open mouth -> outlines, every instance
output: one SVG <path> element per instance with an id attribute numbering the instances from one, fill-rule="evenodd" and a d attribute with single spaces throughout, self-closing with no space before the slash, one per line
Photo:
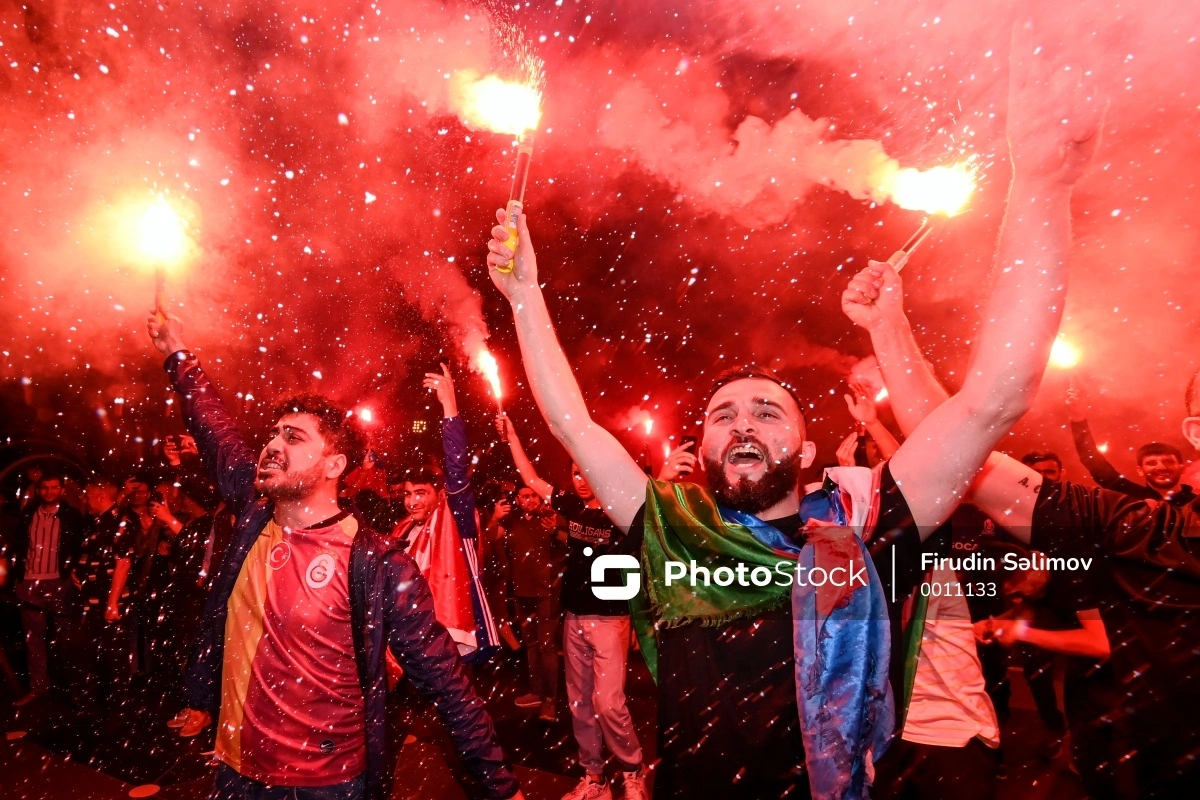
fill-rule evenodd
<path id="1" fill-rule="evenodd" d="M 751 467 L 766 463 L 766 454 L 762 448 L 757 445 L 748 442 L 735 445 L 728 450 L 726 458 L 727 463 L 735 467 Z"/>
<path id="2" fill-rule="evenodd" d="M 277 461 L 271 460 L 261 461 L 258 470 L 258 477 L 261 479 L 267 477 L 268 473 L 275 472 L 281 472 L 285 471 L 284 465 Z"/>

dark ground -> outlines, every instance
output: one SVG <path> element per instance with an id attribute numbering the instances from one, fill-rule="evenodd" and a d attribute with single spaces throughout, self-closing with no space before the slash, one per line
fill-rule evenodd
<path id="1" fill-rule="evenodd" d="M 133 788 L 150 782 L 162 786 L 157 796 L 174 800 L 203 800 L 214 772 L 206 755 L 212 749 L 212 729 L 193 740 L 181 740 L 164 724 L 179 708 L 177 700 L 163 698 L 161 688 L 142 680 L 129 706 L 138 710 L 100 734 L 82 734 L 72 727 L 72 708 L 60 698 L 51 698 L 14 710 L 12 686 L 0 686 L 0 723 L 7 737 L 0 744 L 0 794 L 7 800 L 114 800 L 132 795 Z M 560 702 L 558 721 L 550 725 L 537 720 L 535 710 L 517 710 L 511 702 L 523 686 L 520 656 L 511 656 L 476 669 L 475 683 L 486 699 L 503 745 L 514 765 L 528 800 L 558 800 L 582 775 L 573 762 L 576 752 L 564 701 Z M 397 738 L 405 740 L 396 763 L 395 800 L 456 800 L 481 796 L 463 774 L 433 709 L 406 691 L 394 722 Z M 999 800 L 1033 799 L 1074 800 L 1085 797 L 1078 778 L 1070 772 L 1065 754 L 1052 761 L 1042 756 L 1046 738 L 1018 669 L 1012 673 L 1014 688 L 1011 718 L 1003 733 L 1009 776 L 999 783 Z M 651 679 L 639 657 L 631 653 L 628 692 L 631 710 L 649 762 L 654 758 L 655 704 Z"/>

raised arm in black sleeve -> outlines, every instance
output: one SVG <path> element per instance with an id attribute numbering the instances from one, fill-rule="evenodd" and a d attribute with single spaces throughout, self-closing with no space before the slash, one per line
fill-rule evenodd
<path id="1" fill-rule="evenodd" d="M 482 783 L 489 798 L 502 799 L 514 796 L 519 787 L 498 743 L 490 717 L 466 675 L 455 644 L 446 629 L 436 620 L 433 599 L 427 584 L 411 558 L 396 551 L 388 556 L 384 566 L 391 599 L 385 611 L 388 644 L 414 685 L 433 702 L 464 764 Z"/>
<path id="2" fill-rule="evenodd" d="M 232 417 L 194 355 L 184 349 L 167 357 L 164 367 L 180 400 L 180 407 L 187 430 L 195 439 L 205 467 L 232 513 L 239 517 L 254 498 L 257 460 L 245 442 Z"/>
<path id="3" fill-rule="evenodd" d="M 1086 420 L 1070 422 L 1076 450 L 1084 466 L 1099 486 L 1137 498 L 1146 499 L 1159 499 L 1159 494 L 1147 486 L 1139 484 L 1125 477 L 1103 456 L 1095 442 Z"/>
<path id="4" fill-rule="evenodd" d="M 924 549 L 920 534 L 906 500 L 891 474 L 890 465 L 884 464 L 880 476 L 878 506 L 878 515 L 873 535 L 867 545 L 887 597 L 902 600 L 922 581 L 924 571 L 921 566 L 921 555 Z"/>
<path id="5" fill-rule="evenodd" d="M 1068 557 L 1092 557 L 1097 561 L 1107 561 L 1114 577 L 1128 595 L 1150 601 L 1191 604 L 1200 598 L 1200 511 L 1195 503 L 1179 505 L 1160 500 L 1140 500 L 1108 489 L 1092 489 L 1069 483 L 1046 482 L 1043 486 L 1034 510 L 1031 546 L 1051 556 Z"/>

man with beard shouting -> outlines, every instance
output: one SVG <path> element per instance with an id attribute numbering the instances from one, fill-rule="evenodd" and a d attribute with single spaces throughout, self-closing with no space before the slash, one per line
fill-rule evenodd
<path id="1" fill-rule="evenodd" d="M 209 800 L 257 797 L 327 798 L 383 800 L 389 796 L 394 765 L 388 741 L 386 650 L 390 649 L 419 690 L 432 698 L 462 759 L 492 798 L 521 797 L 516 781 L 496 740 L 491 720 L 469 682 L 449 633 L 435 618 L 434 598 L 413 560 L 338 504 L 338 488 L 348 465 L 361 462 L 366 444 L 353 415 L 317 394 L 298 395 L 279 404 L 268 442 L 256 459 L 195 356 L 183 345 L 181 323 L 175 316 L 161 323 L 152 315 L 147 324 L 154 346 L 163 354 L 189 433 L 194 436 L 209 474 L 238 521 L 202 613 L 196 646 L 187 666 L 185 691 L 191 708 L 219 715 L 215 755 L 220 764 Z"/>
<path id="2" fill-rule="evenodd" d="M 614 436 L 594 422 L 558 341 L 538 281 L 535 256 L 524 214 L 518 218 L 515 253 L 503 223 L 492 229 L 488 260 L 492 280 L 512 305 L 522 355 L 535 398 L 552 431 L 573 457 L 613 523 L 629 531 L 646 589 L 632 600 L 645 656 L 659 684 L 659 763 L 656 798 L 866 798 L 872 766 L 894 731 L 894 716 L 888 670 L 891 653 L 887 602 L 906 593 L 895 576 L 916 580 L 922 538 L 948 519 L 995 443 L 1029 407 L 1047 360 L 1061 313 L 1070 240 L 1070 194 L 1094 150 L 1103 109 L 1074 80 L 1082 71 L 1054 70 L 1023 28 L 1014 39 L 1007 129 L 1015 172 L 997 255 L 997 280 L 963 390 L 935 410 L 909 437 L 892 459 L 874 472 L 855 467 L 829 470 L 823 489 L 803 497 L 798 488 L 799 471 L 815 459 L 798 394 L 771 372 L 755 366 L 728 371 L 716 381 L 706 407 L 700 453 L 707 486 L 650 481 Z M 593 590 L 611 598 L 612 591 L 601 568 L 592 570 Z"/>

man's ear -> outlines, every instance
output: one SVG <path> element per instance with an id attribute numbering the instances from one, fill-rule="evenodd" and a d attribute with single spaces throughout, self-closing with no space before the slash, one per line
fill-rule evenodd
<path id="1" fill-rule="evenodd" d="M 1140 466 L 1140 465 L 1136 467 L 1136 469 L 1138 476 L 1144 479 L 1145 478 L 1145 474 L 1143 470 Z"/>
<path id="2" fill-rule="evenodd" d="M 801 468 L 809 468 L 815 459 L 816 453 L 815 443 L 807 440 L 803 442 L 801 450 Z"/>
<path id="3" fill-rule="evenodd" d="M 336 478 L 344 473 L 348 464 L 348 460 L 345 455 L 340 453 L 327 457 L 326 470 L 326 477 L 330 479 Z"/>
<path id="4" fill-rule="evenodd" d="M 1196 450 L 1200 452 L 1200 417 L 1186 417 L 1182 424 L 1182 430 L 1183 434 Z"/>

